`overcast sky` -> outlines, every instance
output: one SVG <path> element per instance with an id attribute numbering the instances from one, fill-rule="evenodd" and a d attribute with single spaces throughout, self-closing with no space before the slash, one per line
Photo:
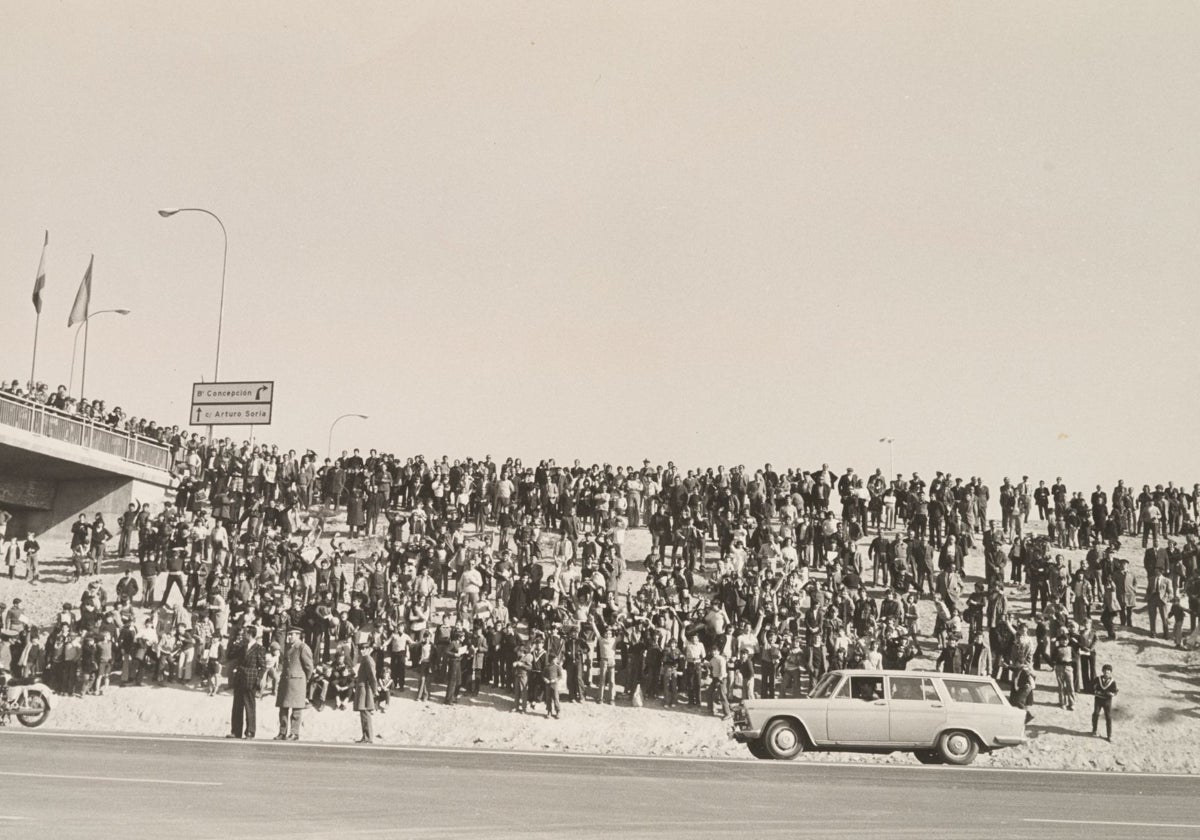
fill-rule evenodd
<path id="1" fill-rule="evenodd" d="M 86 389 L 135 415 L 185 423 L 191 382 L 212 377 L 221 263 L 221 229 L 200 213 L 159 218 L 162 206 L 200 206 L 218 213 L 230 232 L 222 379 L 275 379 L 275 422 L 255 437 L 324 454 L 329 422 L 344 411 L 371 415 L 339 426 L 334 448 L 375 446 L 400 453 L 542 457 L 623 463 L 658 461 L 889 468 L 881 436 L 895 436 L 896 470 L 1067 479 L 1069 484 L 1197 480 L 1197 259 L 1200 251 L 1200 7 L 1193 3 L 443 3 L 7 3 L 0 35 L 0 276 L 0 377 L 28 377 L 34 318 L 29 298 L 45 228 L 51 236 L 37 378 L 65 383 L 73 347 L 65 318 L 90 254 L 96 254 L 92 310 L 128 306 L 134 314 L 94 319 Z"/>

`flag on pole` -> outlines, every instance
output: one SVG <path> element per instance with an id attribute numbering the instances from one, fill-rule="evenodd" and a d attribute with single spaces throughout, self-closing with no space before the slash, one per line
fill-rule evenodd
<path id="1" fill-rule="evenodd" d="M 77 292 L 68 322 L 68 327 L 87 320 L 89 311 L 90 297 L 94 256 L 92 255 L 87 269 Z"/>
<path id="2" fill-rule="evenodd" d="M 45 254 L 48 243 L 48 230 L 45 234 L 44 245 L 32 295 L 32 299 L 36 312 L 40 315 L 42 304 L 42 293 L 45 283 Z"/>

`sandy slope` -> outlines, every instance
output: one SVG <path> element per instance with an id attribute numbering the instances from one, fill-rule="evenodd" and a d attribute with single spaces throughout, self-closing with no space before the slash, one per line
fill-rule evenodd
<path id="1" fill-rule="evenodd" d="M 979 757 L 983 766 L 1198 772 L 1200 768 L 1200 676 L 1196 675 L 1197 654 L 1176 650 L 1170 643 L 1148 637 L 1145 612 L 1134 615 L 1143 628 L 1124 632 L 1117 642 L 1101 642 L 1098 662 L 1114 664 L 1122 691 L 1116 702 L 1114 743 L 1090 736 L 1091 697 L 1082 696 L 1073 713 L 1058 709 L 1052 673 L 1043 670 L 1038 676 L 1036 719 L 1029 728 L 1029 744 Z M 564 704 L 562 719 L 512 713 L 509 698 L 491 692 L 464 699 L 456 706 L 415 702 L 411 675 L 407 693 L 394 699 L 388 712 L 376 715 L 376 730 L 390 743 L 629 754 L 748 757 L 744 749 L 727 737 L 727 724 L 703 711 L 662 708 L 653 700 L 643 707 Z M 104 697 L 57 698 L 48 727 L 59 729 L 219 735 L 228 731 L 229 694 L 211 698 L 199 690 L 171 687 L 111 688 Z M 15 595 L 23 598 L 27 612 L 40 622 L 49 622 L 63 601 L 77 602 L 82 584 L 64 584 L 65 561 L 43 563 L 51 581 L 38 586 L 0 578 L 0 600 L 9 604 Z M 358 736 L 357 714 L 347 711 L 305 711 L 305 739 L 349 742 Z M 824 761 L 913 762 L 909 755 L 873 756 L 836 754 L 820 756 Z M 261 700 L 259 738 L 277 733 L 273 697 Z M 649 541 L 645 531 L 631 532 L 627 545 L 631 557 L 643 556 Z M 933 622 L 932 604 L 921 601 L 921 631 L 930 632 Z M 977 553 L 968 559 L 968 573 L 982 574 L 982 559 Z M 1135 569 L 1141 569 L 1139 546 L 1125 551 Z M 1027 614 L 1029 601 L 1021 593 L 1014 598 L 1015 608 Z M 110 593 L 117 574 L 103 575 Z M 929 659 L 915 663 L 913 667 L 932 667 Z"/>

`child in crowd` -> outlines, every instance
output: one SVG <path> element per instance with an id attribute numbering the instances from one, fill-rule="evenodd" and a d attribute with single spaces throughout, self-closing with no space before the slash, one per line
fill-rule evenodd
<path id="1" fill-rule="evenodd" d="M 384 663 L 379 672 L 378 684 L 379 688 L 376 697 L 376 707 L 381 714 L 386 712 L 390 703 L 391 692 L 393 685 L 389 665 Z"/>
<path id="2" fill-rule="evenodd" d="M 202 686 L 207 692 L 209 696 L 215 696 L 218 690 L 221 671 L 220 655 L 221 633 L 214 633 L 204 651 L 202 666 Z"/>
<path id="3" fill-rule="evenodd" d="M 281 645 L 275 640 L 270 645 L 265 658 L 266 665 L 263 672 L 259 693 L 259 697 L 274 695 L 277 689 L 281 666 L 280 661 Z"/>

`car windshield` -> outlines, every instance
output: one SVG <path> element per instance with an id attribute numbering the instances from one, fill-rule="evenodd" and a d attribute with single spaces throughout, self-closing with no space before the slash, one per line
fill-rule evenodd
<path id="1" fill-rule="evenodd" d="M 1003 701 L 998 693 L 991 683 L 949 679 L 943 681 L 952 702 L 961 703 L 986 704 L 1002 705 Z"/>
<path id="2" fill-rule="evenodd" d="M 823 699 L 830 696 L 840 677 L 836 674 L 826 674 L 818 680 L 817 684 L 813 688 L 809 696 L 813 699 Z"/>

